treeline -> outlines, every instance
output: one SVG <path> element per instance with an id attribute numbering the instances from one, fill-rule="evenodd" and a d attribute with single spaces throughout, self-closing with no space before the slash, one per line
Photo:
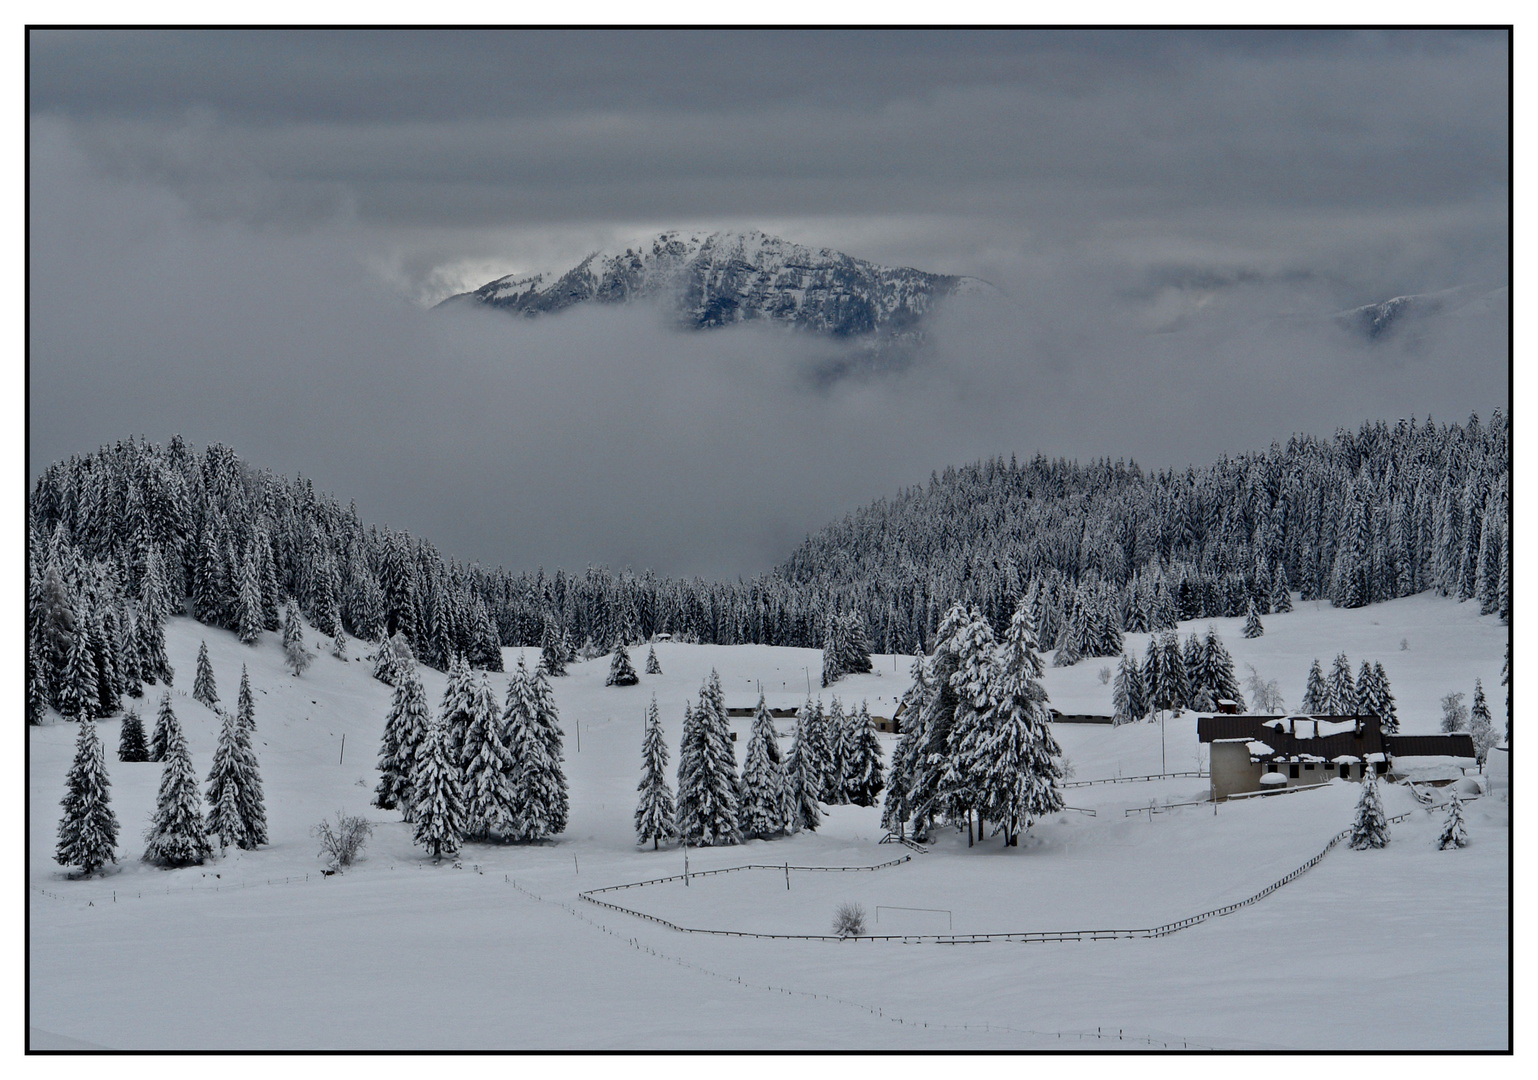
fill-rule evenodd
<path id="1" fill-rule="evenodd" d="M 1163 630 L 1183 619 L 1268 613 L 1291 592 L 1353 607 L 1434 588 L 1510 619 L 1510 424 L 1498 411 L 1488 422 L 1368 424 L 1325 441 L 1303 436 L 1203 468 L 1145 473 L 1134 463 L 995 460 L 956 469 L 854 513 L 810 537 L 777 570 L 747 581 L 710 582 L 591 567 L 580 573 L 513 572 L 450 560 L 424 539 L 372 525 L 303 478 L 288 479 L 249 466 L 220 444 L 196 452 L 176 436 L 165 447 L 132 438 L 47 467 L 28 500 L 29 656 L 36 701 L 76 716 L 80 703 L 60 697 L 72 648 L 111 668 L 119 690 L 162 676 L 150 625 L 181 612 L 252 638 L 281 627 L 280 613 L 290 598 L 322 634 L 346 633 L 371 641 L 400 633 L 420 662 L 444 671 L 456 655 L 483 669 L 500 670 L 499 645 L 542 645 L 552 634 L 605 653 L 617 642 L 667 633 L 683 641 L 823 647 L 831 633 L 886 651 L 930 652 L 944 612 L 956 603 L 977 607 L 996 635 L 1005 633 L 1018 599 L 1029 595 L 1040 648 L 1068 650 L 1060 660 L 1120 655 L 1120 633 Z"/>

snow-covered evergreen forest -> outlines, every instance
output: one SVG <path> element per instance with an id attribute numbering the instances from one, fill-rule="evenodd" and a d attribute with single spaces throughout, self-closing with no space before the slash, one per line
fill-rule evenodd
<path id="1" fill-rule="evenodd" d="M 990 460 L 955 469 L 856 512 L 811 536 L 778 569 L 748 581 L 710 582 L 590 567 L 581 573 L 509 570 L 458 563 L 421 538 L 364 522 L 355 506 L 244 462 L 223 444 L 196 451 L 177 436 L 164 446 L 131 439 L 50 465 L 32 488 L 29 506 L 29 717 L 50 704 L 69 715 L 106 714 L 120 692 L 134 696 L 141 683 L 173 679 L 159 634 L 166 616 L 182 611 L 251 640 L 282 628 L 289 598 L 320 633 L 376 640 L 399 634 L 422 663 L 444 671 L 458 654 L 480 669 L 501 670 L 500 646 L 541 645 L 556 626 L 561 636 L 605 652 L 616 642 L 667 633 L 687 642 L 823 647 L 829 635 L 862 637 L 882 652 L 931 652 L 944 614 L 956 602 L 975 608 L 1002 639 L 1019 599 L 1026 598 L 1041 649 L 1058 649 L 1057 663 L 1121 654 L 1121 633 L 1166 629 L 1182 619 L 1269 613 L 1293 591 L 1347 608 L 1434 589 L 1510 618 L 1510 430 L 1499 409 L 1487 421 L 1370 423 L 1325 440 L 1304 436 L 1199 468 L 1145 472 L 1134 463 Z M 94 671 L 96 699 L 79 693 Z"/>

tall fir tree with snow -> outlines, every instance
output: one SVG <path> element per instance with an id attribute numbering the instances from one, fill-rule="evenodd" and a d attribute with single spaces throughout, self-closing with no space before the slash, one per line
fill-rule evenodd
<path id="1" fill-rule="evenodd" d="M 918 767 L 917 758 L 922 747 L 922 729 L 917 720 L 928 692 L 927 657 L 916 656 L 910 666 L 910 683 L 894 713 L 894 719 L 901 727 L 900 736 L 892 757 L 882 815 L 881 826 L 890 832 L 903 835 L 906 823 L 916 810 L 910 797 Z"/>
<path id="2" fill-rule="evenodd" d="M 816 831 L 821 821 L 819 801 L 822 783 L 821 772 L 810 732 L 812 720 L 812 705 L 809 699 L 797 715 L 792 745 L 784 764 L 783 778 L 788 822 L 792 831 Z"/>
<path id="3" fill-rule="evenodd" d="M 1374 666 L 1375 686 L 1382 724 L 1382 731 L 1391 734 L 1397 733 L 1399 729 L 1396 703 L 1389 684 L 1384 667 L 1380 661 L 1375 661 Z"/>
<path id="4" fill-rule="evenodd" d="M 656 656 L 654 647 L 649 646 L 647 657 L 645 663 L 645 671 L 647 675 L 663 673 L 658 660 Z"/>
<path id="5" fill-rule="evenodd" d="M 642 777 L 638 787 L 639 799 L 635 814 L 635 827 L 638 843 L 643 845 L 649 839 L 657 851 L 661 839 L 668 839 L 676 835 L 674 797 L 667 781 L 668 749 L 664 738 L 656 698 L 654 694 L 646 715 L 643 739 Z"/>
<path id="6" fill-rule="evenodd" d="M 1245 625 L 1243 629 L 1243 636 L 1248 639 L 1258 638 L 1264 634 L 1264 628 L 1261 622 L 1258 607 L 1252 598 L 1248 605 Z"/>
<path id="7" fill-rule="evenodd" d="M 496 697 L 483 673 L 473 699 L 474 715 L 463 750 L 463 788 L 468 836 L 486 838 L 493 834 L 505 837 L 513 834 L 518 816 L 513 780 L 513 757 L 503 740 L 506 729 Z"/>
<path id="8" fill-rule="evenodd" d="M 843 615 L 843 626 L 840 642 L 841 649 L 839 666 L 843 674 L 858 674 L 867 673 L 872 670 L 871 651 L 864 621 L 856 610 L 850 610 Z"/>
<path id="9" fill-rule="evenodd" d="M 1167 711 L 1184 706 L 1191 696 L 1178 636 L 1172 631 L 1167 630 L 1150 637 L 1144 675 L 1152 708 L 1157 711 Z"/>
<path id="10" fill-rule="evenodd" d="M 1361 785 L 1362 789 L 1348 841 L 1353 849 L 1382 848 L 1388 844 L 1390 837 L 1389 826 L 1378 789 L 1376 775 L 1370 770 L 1365 773 Z"/>
<path id="11" fill-rule="evenodd" d="M 302 620 L 297 606 L 291 598 L 286 607 L 282 633 L 282 642 L 286 665 L 295 677 L 301 676 L 311 663 L 312 655 L 305 646 Z"/>
<path id="12" fill-rule="evenodd" d="M 1469 842 L 1464 815 L 1463 803 L 1456 789 L 1452 787 L 1448 804 L 1448 813 L 1437 845 L 1439 850 L 1450 848 L 1462 848 L 1467 846 Z"/>
<path id="13" fill-rule="evenodd" d="M 830 805 L 841 805 L 849 803 L 844 784 L 849 750 L 849 718 L 836 694 L 832 699 L 825 721 L 824 729 L 828 745 L 827 766 L 824 772 L 824 785 L 822 801 Z"/>
<path id="14" fill-rule="evenodd" d="M 387 638 L 381 633 L 375 646 L 372 677 L 389 685 L 398 685 L 398 678 L 395 652 Z"/>
<path id="15" fill-rule="evenodd" d="M 677 791 L 677 819 L 679 834 L 685 843 L 696 847 L 738 843 L 737 766 L 724 712 L 720 707 L 719 676 L 713 669 L 711 676 L 701 688 L 698 706 L 686 718 L 684 743 L 681 747 Z"/>
<path id="16" fill-rule="evenodd" d="M 639 682 L 639 678 L 632 665 L 626 646 L 622 642 L 616 644 L 614 651 L 609 674 L 605 686 L 627 686 L 634 685 Z"/>
<path id="17" fill-rule="evenodd" d="M 820 698 L 807 704 L 808 714 L 806 728 L 808 763 L 813 765 L 818 779 L 817 796 L 820 802 L 831 802 L 830 791 L 837 787 L 837 777 L 832 775 L 833 761 L 833 747 L 826 713 Z"/>
<path id="18" fill-rule="evenodd" d="M 120 741 L 118 751 L 118 760 L 126 762 L 146 762 L 150 760 L 149 751 L 140 715 L 136 709 L 130 709 L 125 712 L 120 728 Z"/>
<path id="19" fill-rule="evenodd" d="M 1327 713 L 1330 700 L 1329 689 L 1325 681 L 1319 659 L 1315 658 L 1309 671 L 1306 687 L 1300 706 L 1300 712 L 1310 715 L 1322 715 Z"/>
<path id="20" fill-rule="evenodd" d="M 456 656 L 449 662 L 445 690 L 440 704 L 439 719 L 443 726 L 451 761 L 458 765 L 462 762 L 466 736 L 473 719 L 475 685 L 470 667 L 460 656 Z"/>
<path id="21" fill-rule="evenodd" d="M 826 688 L 834 683 L 845 674 L 843 662 L 846 649 L 843 640 L 845 623 L 835 614 L 829 616 L 824 633 L 821 685 Z"/>
<path id="22" fill-rule="evenodd" d="M 465 832 L 464 806 L 458 765 L 453 759 L 444 725 L 439 721 L 429 725 L 420 748 L 412 781 L 414 842 L 424 848 L 436 862 L 459 851 Z"/>
<path id="23" fill-rule="evenodd" d="M 1359 669 L 1355 683 L 1356 691 L 1357 715 L 1383 717 L 1382 691 L 1379 685 L 1376 670 L 1371 662 L 1364 660 Z"/>
<path id="24" fill-rule="evenodd" d="M 565 676 L 566 666 L 572 655 L 566 644 L 561 627 L 552 619 L 547 618 L 544 623 L 542 632 L 540 665 L 553 677 Z"/>
<path id="25" fill-rule="evenodd" d="M 256 728 L 254 700 L 246 665 L 242 664 L 241 678 L 237 698 L 237 715 L 247 731 L 254 732 Z"/>
<path id="26" fill-rule="evenodd" d="M 46 672 L 43 667 L 34 635 L 29 635 L 26 677 L 26 716 L 28 724 L 35 725 L 41 723 L 49 706 L 46 682 Z"/>
<path id="27" fill-rule="evenodd" d="M 75 634 L 70 644 L 62 682 L 56 702 L 60 712 L 65 716 L 85 720 L 94 720 L 99 714 L 98 673 L 88 634 L 83 629 Z"/>
<path id="28" fill-rule="evenodd" d="M 94 722 L 84 718 L 79 724 L 74 760 L 66 779 L 66 794 L 61 803 L 64 812 L 59 823 L 55 861 L 64 866 L 78 866 L 85 875 L 93 873 L 108 862 L 116 862 L 115 853 L 119 824 L 110 804 L 110 782 L 105 766 L 104 750 Z"/>
<path id="29" fill-rule="evenodd" d="M 1182 667 L 1186 677 L 1187 693 L 1180 706 L 1209 711 L 1215 708 L 1215 693 L 1207 678 L 1207 656 L 1204 643 L 1193 630 L 1188 638 L 1181 654 Z"/>
<path id="30" fill-rule="evenodd" d="M 511 715 L 505 718 L 504 741 L 512 757 L 512 800 L 517 812 L 511 838 L 527 842 L 543 841 L 564 831 L 569 815 L 569 798 L 562 763 L 563 755 L 558 713 L 543 665 L 536 666 L 532 675 L 526 672 L 521 659 L 513 679 L 522 687 Z"/>
<path id="31" fill-rule="evenodd" d="M 1214 626 L 1209 624 L 1204 641 L 1203 653 L 1206 667 L 1203 676 L 1203 682 L 1211 688 L 1215 702 L 1226 699 L 1237 704 L 1242 711 L 1245 707 L 1245 699 L 1235 672 L 1232 657 L 1222 642 Z"/>
<path id="32" fill-rule="evenodd" d="M 382 809 L 402 808 L 404 820 L 411 820 L 415 802 L 412 785 L 418 757 L 431 721 L 431 713 L 420 678 L 414 670 L 403 673 L 397 681 L 382 736 L 377 767 L 381 775 L 374 794 L 373 805 Z"/>
<path id="33" fill-rule="evenodd" d="M 995 640 L 991 629 L 979 610 L 974 608 L 967 624 L 955 640 L 957 667 L 950 680 L 957 699 L 955 715 L 945 745 L 945 759 L 941 774 L 939 805 L 946 817 L 955 822 L 966 820 L 969 848 L 974 842 L 972 814 L 977 813 L 975 840 L 982 840 L 984 779 L 988 763 L 988 747 L 993 737 L 993 698 Z"/>
<path id="34" fill-rule="evenodd" d="M 1287 613 L 1293 611 L 1293 604 L 1290 585 L 1284 564 L 1278 563 L 1274 569 L 1272 578 L 1271 603 L 1272 610 L 1277 613 Z"/>
<path id="35" fill-rule="evenodd" d="M 989 737 L 983 748 L 979 803 L 984 816 L 998 824 L 1004 833 L 1006 846 L 1017 846 L 1019 832 L 1038 818 L 1064 808 L 1060 785 L 1063 775 L 1060 747 L 1052 734 L 1046 694 L 1037 681 L 1040 671 L 1029 609 L 1023 604 L 1019 605 L 989 673 Z"/>
<path id="36" fill-rule="evenodd" d="M 215 709 L 219 702 L 214 676 L 206 647 L 206 641 L 201 641 L 198 654 L 195 679 L 192 691 L 193 699 L 211 709 Z"/>
<path id="37" fill-rule="evenodd" d="M 206 798 L 209 810 L 205 831 L 219 837 L 221 849 L 232 843 L 244 850 L 251 850 L 268 842 L 265 804 L 258 764 L 251 742 L 251 733 L 238 714 L 225 713 L 207 782 Z"/>
<path id="38" fill-rule="evenodd" d="M 180 729 L 172 707 L 170 691 L 165 691 L 162 695 L 158 708 L 156 724 L 153 729 L 149 746 L 149 761 L 159 762 L 164 760 L 170 742 L 172 731 Z"/>
<path id="39" fill-rule="evenodd" d="M 263 598 L 258 560 L 254 545 L 248 547 L 242 566 L 240 588 L 238 597 L 236 628 L 241 641 L 248 645 L 257 643 L 264 628 Z"/>
<path id="40" fill-rule="evenodd" d="M 852 738 L 845 772 L 845 790 L 850 803 L 864 807 L 876 806 L 885 785 L 883 753 L 875 724 L 869 711 L 868 703 L 862 702 L 860 710 L 851 716 Z"/>
<path id="41" fill-rule="evenodd" d="M 784 771 L 784 765 L 772 718 L 761 692 L 756 709 L 740 782 L 739 803 L 739 820 L 743 837 L 769 839 L 785 831 L 787 825 Z"/>
<path id="42" fill-rule="evenodd" d="M 1134 713 L 1134 703 L 1132 683 L 1134 677 L 1140 679 L 1140 672 L 1137 664 L 1127 655 L 1123 653 L 1113 683 L 1112 700 L 1113 710 L 1112 723 L 1117 726 L 1132 722 L 1138 718 Z"/>
<path id="43" fill-rule="evenodd" d="M 139 699 L 143 697 L 143 670 L 138 648 L 139 637 L 135 617 L 125 606 L 120 612 L 116 650 L 120 660 L 123 689 L 130 698 Z"/>
<path id="44" fill-rule="evenodd" d="M 1328 684 L 1326 708 L 1325 712 L 1329 715 L 1348 716 L 1356 714 L 1358 704 L 1356 688 L 1347 656 L 1343 651 L 1335 659 Z"/>
<path id="45" fill-rule="evenodd" d="M 200 865 L 211 853 L 200 808 L 201 799 L 191 757 L 182 729 L 173 716 L 166 742 L 164 765 L 157 798 L 157 806 L 147 835 L 143 860 L 167 866 Z"/>
<path id="46" fill-rule="evenodd" d="M 1483 770 L 1489 751 L 1499 740 L 1494 730 L 1491 715 L 1481 681 L 1476 679 L 1474 695 L 1470 710 L 1469 729 L 1475 748 L 1476 757 L 1479 768 Z"/>

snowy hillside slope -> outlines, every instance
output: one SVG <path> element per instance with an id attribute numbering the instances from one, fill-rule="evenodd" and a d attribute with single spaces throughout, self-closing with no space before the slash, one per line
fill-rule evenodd
<path id="1" fill-rule="evenodd" d="M 287 674 L 275 634 L 248 648 L 231 635 L 179 617 L 166 625 L 176 704 L 200 778 L 207 773 L 218 726 L 213 712 L 187 697 L 199 641 L 206 640 L 222 699 L 234 700 L 242 662 L 250 668 L 272 844 L 183 870 L 157 870 L 138 861 L 161 767 L 116 762 L 117 719 L 100 723 L 121 831 L 119 862 L 106 876 L 71 881 L 50 858 L 75 726 L 59 720 L 29 731 L 30 1023 L 48 1039 L 118 1048 L 1062 1048 L 1129 1048 L 1093 1035 L 1112 1029 L 1159 1046 L 1465 1048 L 1506 1046 L 1507 805 L 1489 796 L 1469 804 L 1470 849 L 1441 853 L 1433 847 L 1440 816 L 1415 815 L 1382 852 L 1337 851 L 1265 902 L 1160 941 L 958 947 L 756 941 L 685 936 L 578 901 L 579 890 L 681 872 L 682 852 L 638 850 L 631 834 L 644 708 L 656 693 L 675 768 L 682 710 L 713 667 L 721 673 L 728 706 L 752 705 L 761 682 L 771 705 L 798 705 L 812 691 L 885 714 L 907 683 L 908 658 L 876 655 L 873 672 L 818 689 L 819 652 L 763 646 L 655 645 L 664 672 L 629 688 L 604 687 L 607 659 L 575 664 L 553 683 L 562 718 L 573 820 L 557 843 L 535 847 L 467 846 L 459 863 L 426 861 L 397 814 L 368 806 L 389 688 L 370 678 L 365 643 L 350 641 L 350 662 L 322 653 L 300 679 Z M 726 875 L 625 893 L 627 904 L 689 926 L 822 933 L 836 903 L 854 899 L 879 916 L 883 932 L 935 932 L 939 916 L 895 908 L 945 908 L 957 932 L 1144 926 L 1243 898 L 1304 862 L 1349 822 L 1356 789 L 1348 784 L 1257 802 L 1127 815 L 1135 807 L 1200 799 L 1204 779 L 1072 789 L 1067 812 L 1028 831 L 1018 850 L 942 832 L 930 852 L 892 869 L 860 874 Z M 1349 611 L 1311 605 L 1265 619 L 1266 636 L 1246 641 L 1234 620 L 1214 620 L 1242 675 L 1251 662 L 1295 703 L 1312 656 L 1383 660 L 1408 732 L 1435 731 L 1437 698 L 1483 678 L 1498 717 L 1504 627 L 1469 604 L 1423 595 Z M 689 853 L 693 870 L 756 863 L 871 866 L 905 853 L 880 839 L 878 809 L 831 807 L 818 833 Z M 1149 722 L 1117 728 L 1057 725 L 1078 780 L 1158 771 L 1161 728 Z M 324 879 L 309 828 L 339 809 L 377 822 L 362 862 L 343 875 Z M 1067 711 L 1107 711 L 1110 694 L 1089 662 L 1046 671 L 1052 703 Z M 1171 770 L 1195 767 L 1194 717 L 1180 717 L 1163 729 Z M 437 707 L 445 676 L 423 669 L 430 702 Z M 1389 813 L 1412 809 L 1407 792 L 1385 790 Z M 1375 1002 L 1370 1024 L 1354 1006 L 1366 993 Z M 740 758 L 749 721 L 735 720 Z"/>
<path id="2" fill-rule="evenodd" d="M 443 305 L 478 305 L 527 316 L 550 314 L 576 305 L 657 301 L 668 305 L 680 325 L 696 330 L 765 319 L 835 338 L 873 338 L 889 342 L 916 339 L 922 321 L 943 299 L 956 294 L 996 294 L 997 289 L 979 279 L 882 266 L 829 249 L 813 249 L 756 231 L 700 233 L 670 231 L 621 250 L 595 252 L 566 272 L 507 276 L 443 301 Z"/>

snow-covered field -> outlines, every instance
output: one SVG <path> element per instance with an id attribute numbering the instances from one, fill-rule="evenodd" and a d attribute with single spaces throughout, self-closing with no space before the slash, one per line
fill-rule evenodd
<path id="1" fill-rule="evenodd" d="M 275 634 L 249 649 L 228 634 L 179 618 L 166 627 L 177 705 L 200 776 L 210 767 L 216 716 L 188 696 L 199 641 L 206 637 L 222 698 L 233 702 L 242 662 L 250 667 L 272 845 L 194 868 L 160 871 L 138 861 L 161 767 L 116 762 L 117 720 L 101 723 L 121 831 L 120 862 L 103 877 L 70 881 L 50 857 L 75 727 L 63 722 L 29 731 L 30 1018 L 32 1046 L 138 1048 L 946 1049 L 1183 1047 L 1250 1048 L 1505 1048 L 1508 1036 L 1508 804 L 1494 796 L 1469 803 L 1469 849 L 1436 851 L 1440 812 L 1395 825 L 1391 846 L 1375 853 L 1338 848 L 1311 871 L 1260 903 L 1162 939 L 1043 944 L 925 945 L 775 941 L 688 935 L 578 901 L 578 891 L 681 872 L 682 852 L 638 850 L 631 833 L 644 707 L 656 693 L 675 760 L 682 711 L 712 667 L 720 670 L 729 706 L 752 705 L 761 682 L 773 707 L 799 705 L 821 667 L 815 650 L 657 644 L 664 673 L 627 688 L 604 688 L 608 659 L 573 665 L 554 685 L 565 731 L 572 823 L 558 843 L 534 848 L 468 845 L 458 863 L 427 863 L 396 814 L 368 806 L 389 688 L 369 678 L 370 663 L 320 655 L 301 679 L 285 672 Z M 604 897 L 689 927 L 821 934 L 846 899 L 880 916 L 872 932 L 957 933 L 1147 927 L 1249 896 L 1317 853 L 1350 819 L 1357 787 L 1345 784 L 1276 798 L 1127 816 L 1128 808 L 1203 798 L 1206 780 L 1189 778 L 1071 789 L 1068 804 L 1088 810 L 1035 826 L 1012 851 L 949 833 L 904 865 L 855 875 L 754 871 L 628 890 Z M 1421 595 L 1348 612 L 1310 604 L 1265 619 L 1266 636 L 1245 641 L 1237 619 L 1214 620 L 1243 677 L 1252 663 L 1296 706 L 1312 658 L 1383 661 L 1407 732 L 1436 732 L 1441 695 L 1483 679 L 1499 728 L 1505 720 L 1500 668 L 1506 629 L 1468 604 Z M 836 806 L 816 834 L 689 853 L 691 870 L 744 864 L 875 865 L 905 853 L 880 844 L 879 810 Z M 1160 727 L 1145 723 L 1121 728 L 1058 725 L 1077 780 L 1161 771 Z M 377 822 L 363 861 L 343 875 L 323 878 L 309 828 L 340 808 Z M 886 717 L 907 683 L 908 657 L 877 656 L 873 673 L 840 681 L 838 696 Z M 1045 676 L 1053 704 L 1066 712 L 1109 712 L 1110 692 L 1090 659 Z M 1194 716 L 1167 724 L 1161 753 L 1171 771 L 1198 767 Z M 1412 809 L 1403 789 L 1384 790 L 1389 814 Z M 445 677 L 423 672 L 435 706 Z M 734 720 L 742 753 L 750 720 Z M 152 723 L 156 694 L 140 703 Z M 1146 635 L 1127 636 L 1140 657 Z"/>

